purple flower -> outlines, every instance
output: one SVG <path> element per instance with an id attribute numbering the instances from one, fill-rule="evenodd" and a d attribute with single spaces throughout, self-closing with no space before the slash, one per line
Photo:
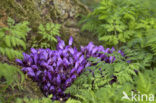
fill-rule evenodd
<path id="1" fill-rule="evenodd" d="M 39 77 L 39 75 L 43 72 L 41 71 L 37 71 L 36 74 L 37 77 Z"/>
<path id="2" fill-rule="evenodd" d="M 78 75 L 79 74 L 83 71 L 84 67 L 82 66 L 80 66 L 77 71 Z"/>
<path id="3" fill-rule="evenodd" d="M 104 53 L 108 53 L 110 49 L 111 48 L 107 48 Z"/>
<path id="4" fill-rule="evenodd" d="M 59 74 L 58 73 L 57 80 L 57 84 L 60 85 L 61 83 L 61 78 Z"/>
<path id="5" fill-rule="evenodd" d="M 31 56 L 25 53 L 23 53 L 24 58 L 23 61 L 26 62 L 27 62 L 27 61 L 30 57 Z"/>
<path id="6" fill-rule="evenodd" d="M 76 60 L 80 57 L 81 53 L 82 52 L 77 52 L 79 53 L 76 53 L 74 57 Z"/>
<path id="7" fill-rule="evenodd" d="M 54 62 L 53 61 L 51 57 L 49 60 L 48 58 L 47 64 L 50 65 Z"/>
<path id="8" fill-rule="evenodd" d="M 79 63 L 80 63 L 84 62 L 82 61 L 85 60 L 84 55 L 82 55 L 79 59 Z"/>
<path id="9" fill-rule="evenodd" d="M 66 57 L 65 59 L 64 57 L 63 62 L 65 65 L 69 65 L 70 63 Z"/>
<path id="10" fill-rule="evenodd" d="M 70 48 L 68 49 L 71 54 L 74 55 L 74 49 L 72 48 Z"/>
<path id="11" fill-rule="evenodd" d="M 30 56 L 30 59 L 29 57 L 27 62 L 28 66 L 31 66 L 33 62 L 33 60 Z"/>
<path id="12" fill-rule="evenodd" d="M 59 40 L 61 41 L 58 41 L 57 49 L 64 49 L 65 45 L 65 42 L 63 40 Z"/>
<path id="13" fill-rule="evenodd" d="M 92 50 L 94 46 L 93 42 L 90 42 L 87 47 L 87 48 L 89 52 L 92 51 Z"/>
<path id="14" fill-rule="evenodd" d="M 91 64 L 89 61 L 85 66 L 85 68 L 90 66 Z"/>
<path id="15" fill-rule="evenodd" d="M 37 66 L 38 57 L 38 54 L 34 54 L 33 56 L 34 62 Z"/>
<path id="16" fill-rule="evenodd" d="M 130 59 L 129 61 L 128 59 L 127 63 L 131 63 Z"/>
<path id="17" fill-rule="evenodd" d="M 16 59 L 16 63 L 17 63 L 21 66 L 23 66 L 23 61 L 19 60 L 21 59 Z"/>
<path id="18" fill-rule="evenodd" d="M 39 70 L 38 69 L 38 66 L 34 65 L 32 65 L 31 68 L 35 71 Z"/>
<path id="19" fill-rule="evenodd" d="M 37 52 L 37 50 L 33 48 L 31 48 L 31 53 L 36 54 Z"/>
<path id="20" fill-rule="evenodd" d="M 63 62 L 64 61 L 60 58 L 58 58 L 57 66 L 60 66 Z"/>
<path id="21" fill-rule="evenodd" d="M 74 61 L 72 57 L 69 57 L 69 61 L 71 65 L 72 63 L 73 65 Z"/>
<path id="22" fill-rule="evenodd" d="M 96 53 L 98 49 L 99 48 L 95 48 L 92 50 L 92 54 Z"/>
<path id="23" fill-rule="evenodd" d="M 47 86 L 48 87 L 52 86 L 51 85 L 48 81 Z"/>
<path id="24" fill-rule="evenodd" d="M 75 68 L 73 68 L 70 73 L 72 74 L 78 69 Z"/>
<path id="25" fill-rule="evenodd" d="M 69 79 L 66 80 L 65 85 L 67 87 L 69 87 L 72 81 L 70 77 Z"/>
<path id="26" fill-rule="evenodd" d="M 115 58 L 114 56 L 110 56 L 109 59 L 110 64 L 111 63 L 114 62 Z"/>
<path id="27" fill-rule="evenodd" d="M 113 51 L 111 52 L 115 51 L 115 49 L 113 46 L 111 50 Z"/>
<path id="28" fill-rule="evenodd" d="M 66 80 L 66 77 L 64 73 L 63 72 L 61 76 L 62 80 Z"/>
<path id="29" fill-rule="evenodd" d="M 72 75 L 71 78 L 72 80 L 76 79 L 77 76 L 76 75 Z"/>
<path id="30" fill-rule="evenodd" d="M 56 50 L 50 50 L 49 48 L 45 49 L 39 48 L 41 49 L 37 49 L 31 48 L 31 52 L 30 55 L 23 53 L 24 58 L 23 59 L 23 60 L 16 59 L 16 61 L 21 67 L 22 65 L 22 71 L 28 75 L 33 81 L 37 82 L 40 87 L 45 95 L 53 94 L 53 100 L 58 100 L 62 97 L 64 101 L 70 97 L 69 94 L 64 93 L 66 89 L 67 88 L 72 85 L 73 81 L 83 73 L 84 69 L 92 65 L 96 65 L 97 64 L 92 64 L 88 59 L 88 58 L 93 57 L 95 57 L 107 63 L 112 63 L 116 60 L 114 56 L 109 56 L 103 53 L 109 53 L 109 54 L 113 53 L 115 50 L 113 47 L 112 49 L 108 48 L 105 50 L 103 46 L 97 46 L 92 43 L 94 42 L 90 42 L 87 46 L 81 47 L 80 52 L 76 47 L 72 47 L 73 42 L 73 38 L 71 36 L 70 38 L 67 46 L 66 46 L 64 41 L 59 38 L 61 37 L 57 37 L 58 42 Z M 123 56 L 124 56 L 123 52 L 121 51 L 117 51 Z"/>
<path id="31" fill-rule="evenodd" d="M 52 85 L 50 88 L 50 91 L 54 91 L 55 89 L 54 85 L 53 87 Z"/>
<path id="32" fill-rule="evenodd" d="M 50 66 L 45 62 L 43 61 L 39 64 L 43 67 L 49 68 L 48 67 Z"/>
<path id="33" fill-rule="evenodd" d="M 21 71 L 26 72 L 31 71 L 33 69 L 30 67 L 25 67 L 21 69 L 23 70 Z"/>
<path id="34" fill-rule="evenodd" d="M 58 93 L 62 93 L 62 91 L 60 87 L 58 90 Z"/>
<path id="35" fill-rule="evenodd" d="M 31 77 L 35 77 L 35 74 L 33 70 L 31 70 L 27 72 L 27 75 Z"/>
<path id="36" fill-rule="evenodd" d="M 52 76 L 50 72 L 47 72 L 48 79 L 51 80 L 52 80 Z"/>
<path id="37" fill-rule="evenodd" d="M 54 72 L 54 70 L 52 66 L 48 66 L 48 70 L 51 72 Z"/>
<path id="38" fill-rule="evenodd" d="M 40 60 L 47 60 L 48 58 L 48 53 L 45 51 L 43 51 L 40 55 Z"/>
<path id="39" fill-rule="evenodd" d="M 73 42 L 73 37 L 71 36 L 69 40 L 69 45 L 71 46 Z"/>
<path id="40" fill-rule="evenodd" d="M 120 50 L 117 52 L 119 53 L 123 56 L 125 56 L 123 52 Z"/>
<path id="41" fill-rule="evenodd" d="M 48 88 L 46 84 L 43 89 L 46 91 L 48 90 Z"/>
<path id="42" fill-rule="evenodd" d="M 76 61 L 75 66 L 75 68 L 78 68 L 79 65 L 79 61 Z"/>

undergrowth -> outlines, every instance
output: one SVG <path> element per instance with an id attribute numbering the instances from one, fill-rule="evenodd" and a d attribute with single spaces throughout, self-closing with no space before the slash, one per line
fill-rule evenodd
<path id="1" fill-rule="evenodd" d="M 145 94 L 152 94 L 156 97 L 156 42 L 156 31 L 155 6 L 156 2 L 152 0 L 101 0 L 99 5 L 91 12 L 80 20 L 81 30 L 84 31 L 89 31 L 90 35 L 94 35 L 98 37 L 98 42 L 106 48 L 112 46 L 117 50 L 121 50 L 120 53 L 114 52 L 111 54 L 104 54 L 110 57 L 111 56 L 115 56 L 115 61 L 108 63 L 98 58 L 92 57 L 88 59 L 92 65 L 84 69 L 83 73 L 77 78 L 65 92 L 70 94 L 70 98 L 64 102 L 69 103 L 146 103 L 148 102 L 155 103 L 156 101 L 149 101 L 151 100 L 146 101 L 146 98 L 141 99 L 136 101 L 131 100 L 132 92 L 138 95 Z M 8 18 L 8 26 L 0 28 L 0 56 L 2 56 L 2 59 L 0 63 L 0 102 L 9 102 L 3 98 L 3 93 L 5 93 L 8 88 L 14 89 L 16 86 L 20 89 L 21 84 L 24 80 L 24 76 L 15 64 L 14 61 L 15 58 L 22 58 L 22 51 L 28 52 L 27 51 L 30 47 L 27 47 L 27 34 L 31 29 L 28 27 L 29 23 L 25 21 L 19 23 L 15 23 L 14 19 Z M 57 43 L 56 36 L 60 36 L 60 24 L 48 23 L 46 24 L 40 24 L 37 35 L 31 41 L 31 47 L 39 48 L 46 48 L 55 49 L 55 44 Z M 37 98 L 31 98 L 23 96 L 16 99 L 15 103 L 59 103 L 63 101 L 52 101 L 49 97 Z M 122 99 L 125 92 L 130 99 Z M 64 45 L 63 41 L 60 46 Z M 67 45 L 68 49 L 72 51 Z"/>

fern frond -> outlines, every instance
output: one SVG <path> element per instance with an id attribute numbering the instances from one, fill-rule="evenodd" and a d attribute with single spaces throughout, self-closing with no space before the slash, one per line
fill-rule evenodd
<path id="1" fill-rule="evenodd" d="M 26 38 L 27 34 L 30 30 L 30 28 L 28 26 L 29 23 L 26 21 L 25 21 L 21 23 L 15 24 L 15 21 L 13 19 L 9 18 L 8 19 L 8 23 L 9 27 L 6 27 L 0 28 L 0 54 L 7 56 L 10 59 L 12 59 L 16 57 L 19 58 L 17 57 L 21 58 L 22 57 L 22 53 L 21 55 L 22 52 L 21 49 L 27 50 L 26 49 Z"/>
<path id="2" fill-rule="evenodd" d="M 39 41 L 39 42 L 35 40 L 33 46 L 32 47 L 48 48 L 54 49 L 54 45 L 57 41 L 56 36 L 60 36 L 60 31 L 61 25 L 60 24 L 48 23 L 46 25 L 40 24 L 41 25 L 37 28 L 39 29 L 38 33 L 40 34 L 39 37 L 40 38 L 41 38 Z"/>
<path id="3" fill-rule="evenodd" d="M 146 45 L 144 46 L 148 47 L 147 46 L 151 47 L 152 50 L 155 55 L 156 55 L 156 30 L 149 30 L 147 33 L 146 37 L 145 41 L 146 39 Z"/>
<path id="4" fill-rule="evenodd" d="M 21 70 L 16 67 L 12 65 L 9 65 L 5 63 L 0 63 L 0 72 L 1 70 L 0 74 L 0 78 L 4 77 L 6 81 L 5 82 L 1 82 L 6 85 L 4 88 L 0 88 L 4 90 L 7 88 L 8 88 L 8 86 L 14 87 L 15 86 L 20 82 L 23 82 L 24 81 L 24 77 L 22 72 L 20 71 Z M 20 81 L 16 78 L 20 77 L 18 75 L 20 74 L 21 78 L 21 81 Z"/>
<path id="5" fill-rule="evenodd" d="M 64 103 L 82 103 L 78 100 L 75 100 L 70 98 Z"/>
<path id="6" fill-rule="evenodd" d="M 141 73 L 138 74 L 140 75 L 136 78 L 136 82 L 137 90 L 144 94 L 145 93 L 146 94 L 150 94 L 151 93 L 155 95 L 156 95 L 155 88 L 154 88 L 156 84 L 156 82 L 154 82 L 156 79 L 155 73 L 156 71 L 155 69 L 153 70 L 146 70 L 145 72 Z"/>
<path id="7" fill-rule="evenodd" d="M 22 52 L 23 51 L 15 50 L 12 48 L 4 48 L 0 47 L 0 54 L 1 54 L 8 57 L 9 59 L 18 58 L 22 58 L 23 57 Z"/>

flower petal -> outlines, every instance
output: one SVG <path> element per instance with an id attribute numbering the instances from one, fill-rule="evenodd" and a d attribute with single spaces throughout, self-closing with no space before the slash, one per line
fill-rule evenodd
<path id="1" fill-rule="evenodd" d="M 17 63 L 22 66 L 23 66 L 23 64 L 22 60 L 18 59 L 16 59 L 16 63 Z"/>
<path id="2" fill-rule="evenodd" d="M 73 37 L 71 36 L 69 40 L 69 45 L 71 46 L 73 42 Z"/>

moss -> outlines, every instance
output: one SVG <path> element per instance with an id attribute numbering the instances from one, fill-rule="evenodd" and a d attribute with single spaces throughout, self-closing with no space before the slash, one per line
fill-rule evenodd
<path id="1" fill-rule="evenodd" d="M 29 21 L 32 28 L 33 32 L 32 34 L 36 34 L 37 32 L 38 25 L 41 23 L 45 24 L 50 21 L 51 22 L 58 23 L 62 24 L 62 32 L 68 39 L 67 33 L 74 34 L 78 34 L 77 30 L 71 30 L 73 27 L 73 23 L 75 28 L 79 29 L 76 26 L 77 22 L 78 22 L 76 18 L 79 13 L 84 13 L 88 12 L 88 10 L 86 6 L 85 6 L 77 0 L 46 0 L 43 2 L 39 2 L 42 0 L 1 0 L 0 6 L 0 10 L 2 10 L 6 12 L 7 16 L 14 18 L 17 22 L 19 22 L 25 20 Z M 64 28 L 66 28 L 65 32 L 64 33 Z"/>
<path id="2" fill-rule="evenodd" d="M 36 30 L 36 28 L 38 25 L 38 24 L 43 22 L 42 18 L 40 16 L 40 11 L 36 8 L 39 8 L 36 6 L 38 6 L 36 2 L 37 1 L 31 0 L 15 0 L 17 1 L 13 0 L 2 0 L 0 4 L 0 9 L 6 12 L 8 16 L 14 18 L 17 22 L 21 21 L 26 20 L 30 22 L 33 29 L 34 30 Z"/>

